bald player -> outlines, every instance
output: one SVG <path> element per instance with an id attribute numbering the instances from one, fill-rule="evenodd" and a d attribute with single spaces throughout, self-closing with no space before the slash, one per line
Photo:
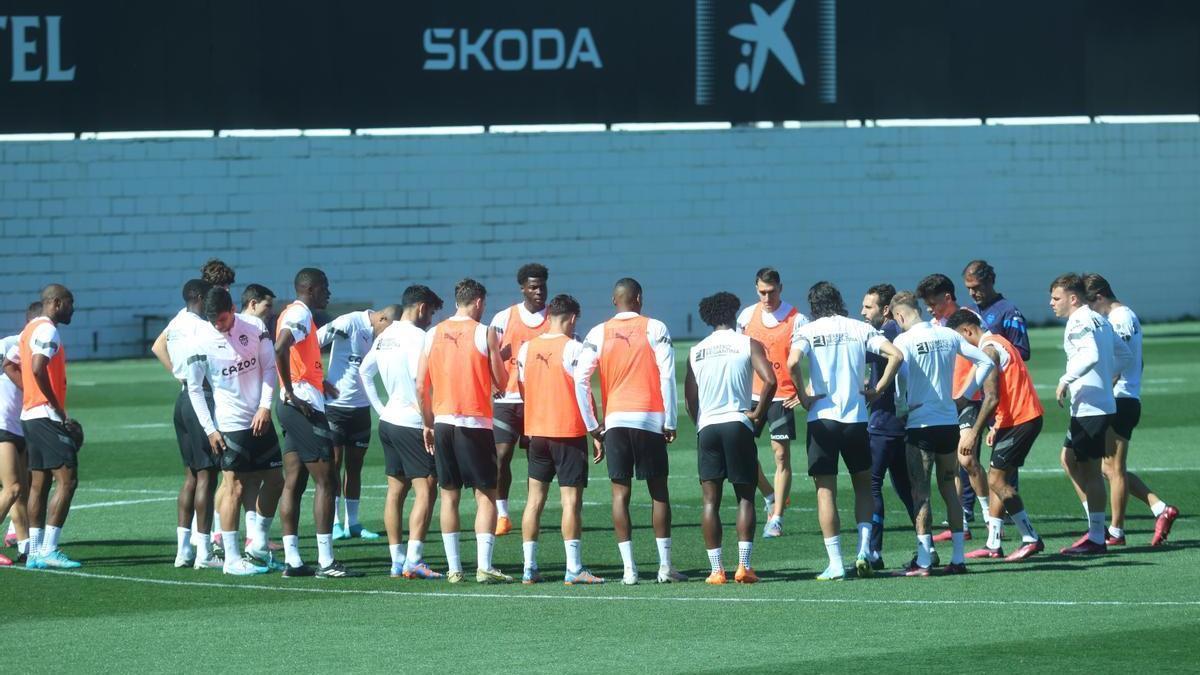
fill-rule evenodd
<path id="1" fill-rule="evenodd" d="M 493 431 L 493 392 L 503 385 L 506 375 L 495 335 L 480 322 L 485 306 L 487 289 L 477 281 L 466 277 L 455 286 L 456 313 L 428 332 L 417 372 L 417 398 L 422 412 L 424 445 L 435 457 L 441 496 L 440 526 L 448 564 L 447 582 L 458 583 L 464 580 L 459 551 L 459 506 L 462 488 L 474 488 L 476 503 L 475 529 L 477 546 L 476 582 L 483 584 L 511 583 L 514 579 L 495 568 L 492 560 L 496 522 L 496 489 L 498 468 Z"/>
<path id="2" fill-rule="evenodd" d="M 777 381 L 777 387 L 765 418 L 760 419 L 756 432 L 769 428 L 770 443 L 775 461 L 774 485 L 768 482 L 760 465 L 757 470 L 759 487 L 765 496 L 767 522 L 762 533 L 765 539 L 781 536 L 783 512 L 789 501 L 792 476 L 790 444 L 796 437 L 794 408 L 800 404 L 786 363 L 794 326 L 808 323 L 808 318 L 782 299 L 783 284 L 778 270 L 766 266 L 756 273 L 755 287 L 760 302 L 743 310 L 737 317 L 737 329 L 763 345 Z M 756 373 L 753 379 L 755 401 L 761 395 L 763 381 Z"/>
<path id="3" fill-rule="evenodd" d="M 27 450 L 20 418 L 23 401 L 23 394 L 20 384 L 20 368 L 11 362 L 19 361 L 19 348 L 20 338 L 19 334 L 0 339 L 0 355 L 4 360 L 4 369 L 14 377 L 0 376 L 0 483 L 3 487 L 0 497 L 0 518 L 7 514 L 11 516 L 9 531 L 5 538 L 5 545 L 17 546 L 18 556 L 16 563 L 24 562 L 28 552 L 28 520 L 26 508 L 29 491 L 29 475 Z M 42 306 L 38 300 L 27 308 L 25 319 L 27 324 L 41 314 Z M 6 563 L 0 560 L 0 565 L 11 565 L 13 561 Z"/>
<path id="4" fill-rule="evenodd" d="M 333 473 L 336 495 L 333 530 L 334 539 L 361 538 L 378 539 L 379 535 L 364 528 L 359 521 L 362 467 L 371 437 L 371 411 L 369 398 L 360 383 L 359 366 L 377 336 L 400 316 L 401 308 L 397 305 L 389 305 L 381 310 L 363 310 L 340 315 L 317 330 L 318 341 L 322 348 L 330 347 L 328 377 L 338 394 L 334 397 L 326 396 L 326 413 L 334 436 L 333 457 Z M 344 527 L 340 518 L 343 505 L 345 509 Z M 341 477 L 343 465 L 345 469 L 344 483 Z"/>
<path id="5" fill-rule="evenodd" d="M 488 328 L 498 342 L 507 377 L 500 393 L 494 403 L 494 433 L 498 460 L 497 505 L 498 516 L 495 534 L 501 536 L 510 533 L 512 526 L 508 508 L 508 499 L 512 481 L 511 462 L 515 446 L 528 447 L 528 437 L 524 430 L 524 406 L 519 388 L 516 359 L 522 345 L 530 339 L 546 332 L 548 325 L 545 308 L 548 295 L 548 269 L 537 262 L 522 265 L 516 275 L 523 300 L 496 313 Z"/>
<path id="6" fill-rule="evenodd" d="M 334 496 L 332 461 L 333 436 L 325 412 L 325 396 L 338 396 L 337 389 L 326 381 L 312 311 L 326 308 L 331 295 L 328 279 L 324 272 L 315 268 L 303 268 L 297 274 L 293 283 L 297 298 L 281 314 L 278 320 L 275 353 L 282 394 L 277 413 L 283 432 L 285 483 L 280 505 L 286 566 L 284 577 L 317 576 L 335 578 L 363 576 L 361 572 L 348 569 L 334 558 L 332 539 Z M 299 550 L 298 533 L 300 500 L 311 474 L 316 486 L 313 505 L 319 569 L 313 570 L 303 563 Z"/>
<path id="7" fill-rule="evenodd" d="M 664 323 L 641 315 L 643 303 L 642 286 L 633 278 L 622 278 L 614 286 L 612 301 L 617 312 L 613 318 L 595 327 L 587 334 L 580 360 L 580 379 L 589 382 L 593 372 L 599 368 L 604 411 L 603 434 L 613 497 L 612 512 L 614 531 L 624 568 L 622 583 L 629 585 L 638 583 L 638 574 L 632 547 L 632 527 L 629 512 L 631 481 L 635 478 L 645 481 L 652 500 L 652 517 L 659 557 L 658 583 L 686 582 L 687 577 L 674 568 L 671 561 L 671 510 L 668 485 L 669 465 L 666 446 L 675 440 L 677 423 L 676 382 L 673 344 Z"/>
<path id="8" fill-rule="evenodd" d="M 69 558 L 58 546 L 61 533 L 67 519 L 78 480 L 78 453 L 83 440 L 82 429 L 78 422 L 68 417 L 66 405 L 67 390 L 66 351 L 58 330 L 58 325 L 69 325 L 74 312 L 74 297 L 64 285 L 52 284 L 43 289 L 41 296 L 42 312 L 26 325 L 20 336 L 15 365 L 19 366 L 19 383 L 23 393 L 20 419 L 26 443 L 31 480 L 28 505 L 29 539 L 26 568 L 79 568 L 81 564 Z M 57 485 L 52 499 L 48 501 L 52 481 Z"/>

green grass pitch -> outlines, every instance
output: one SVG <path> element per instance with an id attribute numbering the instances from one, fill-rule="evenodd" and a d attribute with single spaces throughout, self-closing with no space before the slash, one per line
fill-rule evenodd
<path id="1" fill-rule="evenodd" d="M 585 505 L 584 562 L 611 582 L 597 587 L 534 586 L 487 587 L 389 579 L 386 540 L 339 542 L 337 555 L 370 575 L 356 580 L 283 579 L 276 575 L 245 579 L 173 567 L 176 493 L 182 472 L 170 422 L 175 389 L 168 375 L 153 360 L 71 364 L 70 409 L 87 427 L 88 444 L 81 455 L 81 485 L 64 536 L 64 549 L 85 565 L 77 574 L 0 569 L 0 651 L 25 671 L 349 670 L 565 672 L 646 669 L 651 672 L 1038 670 L 1115 671 L 1135 667 L 1144 672 L 1194 670 L 1200 650 L 1200 570 L 1197 561 L 1200 460 L 1195 456 L 1200 424 L 1200 323 L 1147 327 L 1144 415 L 1133 442 L 1129 466 L 1183 513 L 1166 547 L 1150 549 L 1153 520 L 1144 504 L 1130 500 L 1128 545 L 1107 556 L 1078 562 L 1056 555 L 1085 526 L 1080 506 L 1057 463 L 1067 415 L 1050 400 L 1063 360 L 1060 328 L 1033 331 L 1033 371 L 1047 409 L 1047 424 L 1020 480 L 1028 510 L 1047 543 L 1048 552 L 1022 564 L 975 561 L 966 577 L 888 578 L 822 584 L 811 579 L 826 563 L 801 441 L 793 447 L 797 477 L 782 539 L 755 542 L 755 566 L 765 583 L 709 587 L 702 582 L 707 568 L 700 531 L 694 431 L 682 411 L 679 439 L 671 448 L 675 562 L 693 581 L 663 586 L 646 581 L 657 565 L 646 495 L 639 485 L 634 497 L 635 547 L 644 582 L 633 588 L 619 585 L 620 560 L 611 532 L 605 467 L 593 467 Z M 916 542 L 902 507 L 887 485 L 886 561 L 892 569 L 906 562 Z M 382 532 L 383 460 L 375 437 L 364 474 L 363 519 L 368 527 Z M 564 560 L 553 493 L 543 521 L 540 564 L 549 579 L 561 573 Z M 499 538 L 495 558 L 498 568 L 520 574 L 520 535 Z M 855 551 L 849 480 L 843 475 L 841 501 L 846 555 Z M 736 561 L 731 490 L 726 489 L 726 561 Z M 444 569 L 436 514 L 425 553 L 433 567 Z M 512 501 L 514 515 L 523 507 L 525 462 L 518 452 Z M 316 558 L 310 518 L 306 514 L 301 539 L 306 559 Z M 469 533 L 461 549 L 468 569 L 475 553 Z M 767 441 L 761 440 L 760 459 L 772 467 Z M 683 365 L 687 346 L 679 344 L 678 363 Z"/>

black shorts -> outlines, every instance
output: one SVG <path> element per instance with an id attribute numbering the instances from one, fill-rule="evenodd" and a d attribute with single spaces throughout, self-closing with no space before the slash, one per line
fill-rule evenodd
<path id="1" fill-rule="evenodd" d="M 272 423 L 263 435 L 255 437 L 250 429 L 227 432 L 221 432 L 226 448 L 221 457 L 220 465 L 222 470 L 243 473 L 271 470 L 280 468 L 283 464 L 277 434 Z"/>
<path id="2" fill-rule="evenodd" d="M 326 406 L 326 416 L 330 429 L 333 434 L 333 444 L 340 447 L 353 446 L 364 450 L 368 448 L 370 443 L 372 419 L 370 407 L 350 408 Z"/>
<path id="3" fill-rule="evenodd" d="M 1111 419 L 1111 425 L 1116 435 L 1127 441 L 1131 439 L 1133 431 L 1140 422 L 1141 412 L 1141 404 L 1139 399 L 1131 398 L 1116 398 L 1116 412 Z"/>
<path id="4" fill-rule="evenodd" d="M 175 405 L 173 419 L 175 431 L 182 461 L 184 466 L 194 470 L 204 470 L 217 467 L 218 459 L 212 454 L 209 440 L 202 427 L 186 390 L 180 392 Z M 211 416 L 214 409 L 214 404 L 211 392 L 205 391 L 205 398 Z"/>
<path id="5" fill-rule="evenodd" d="M 937 455 L 956 454 L 960 437 L 958 425 L 937 425 L 920 428 L 911 428 L 906 430 L 906 444 L 921 451 Z"/>
<path id="6" fill-rule="evenodd" d="M 785 408 L 782 400 L 776 400 L 771 402 L 766 415 L 766 421 L 754 430 L 753 435 L 759 437 L 764 429 L 769 429 L 770 439 L 778 441 L 796 440 L 796 426 L 794 410 Z M 757 400 L 753 403 L 757 407 Z"/>
<path id="7" fill-rule="evenodd" d="M 635 478 L 639 480 L 669 476 L 669 464 L 666 447 L 666 440 L 662 433 L 627 427 L 614 427 L 604 431 L 604 442 L 610 480 L 627 481 Z"/>
<path id="8" fill-rule="evenodd" d="M 22 435 L 15 434 L 3 429 L 0 429 L 0 443 L 10 443 L 15 445 L 18 453 L 24 453 L 26 446 L 25 439 Z"/>
<path id="9" fill-rule="evenodd" d="M 1107 431 L 1111 423 L 1112 414 L 1082 417 L 1071 417 L 1067 436 L 1064 442 L 1064 447 L 1072 449 L 1077 461 L 1089 461 L 1104 458 L 1107 448 Z"/>
<path id="10" fill-rule="evenodd" d="M 856 423 L 847 423 L 831 420 L 818 419 L 807 421 L 806 435 L 808 462 L 808 475 L 813 476 L 837 474 L 839 453 L 849 473 L 853 474 L 871 469 L 871 456 L 866 422 Z"/>
<path id="11" fill-rule="evenodd" d="M 981 402 L 971 401 L 958 412 L 958 428 L 961 430 L 969 429 L 973 427 L 978 419 L 979 414 L 981 410 Z"/>
<path id="12" fill-rule="evenodd" d="M 460 489 L 464 487 L 489 489 L 496 487 L 498 475 L 498 464 L 493 433 L 492 429 L 464 427 L 438 422 L 435 427 L 435 460 L 439 486 L 445 489 Z"/>
<path id="13" fill-rule="evenodd" d="M 436 466 L 434 456 L 426 451 L 422 429 L 396 425 L 380 420 L 378 432 L 385 460 L 385 472 L 387 476 L 416 478 L 436 476 Z"/>
<path id="14" fill-rule="evenodd" d="M 707 425 L 698 432 L 697 440 L 699 479 L 703 481 L 717 481 L 728 479 L 730 483 L 737 485 L 757 485 L 758 471 L 758 458 L 752 430 L 744 423 L 736 421 Z"/>
<path id="15" fill-rule="evenodd" d="M 991 467 L 1000 470 L 1006 470 L 1021 467 L 1032 448 L 1043 427 L 1043 418 L 1040 416 L 1034 419 L 1012 427 L 995 430 L 995 443 L 992 450 L 990 462 Z"/>
<path id="16" fill-rule="evenodd" d="M 557 476 L 560 487 L 587 487 L 589 466 L 589 440 L 587 436 L 568 438 L 530 437 L 528 456 L 528 477 L 544 483 L 550 483 Z"/>
<path id="17" fill-rule="evenodd" d="M 65 466 L 71 468 L 78 467 L 77 456 L 79 449 L 67 431 L 63 423 L 44 418 L 21 421 L 22 427 L 27 445 L 30 470 L 50 470 Z"/>
<path id="18" fill-rule="evenodd" d="M 524 403 L 505 403 L 498 400 L 493 402 L 493 435 L 497 444 L 510 444 L 524 448 L 528 448 L 530 444 L 530 438 L 524 435 Z"/>
<path id="19" fill-rule="evenodd" d="M 285 453 L 296 452 L 302 462 L 332 461 L 333 433 L 330 428 L 325 414 L 314 410 L 310 417 L 306 417 L 294 406 L 280 402 L 275 408 L 283 433 L 283 449 Z"/>

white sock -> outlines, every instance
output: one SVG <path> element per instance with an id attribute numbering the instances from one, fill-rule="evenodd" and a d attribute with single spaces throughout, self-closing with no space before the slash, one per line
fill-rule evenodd
<path id="1" fill-rule="evenodd" d="M 739 564 L 747 569 L 751 569 L 751 557 L 753 545 L 753 541 L 739 541 L 738 544 L 739 560 Z"/>
<path id="2" fill-rule="evenodd" d="M 193 542 L 196 552 L 197 561 L 203 563 L 211 559 L 211 535 L 204 533 L 195 533 Z"/>
<path id="3" fill-rule="evenodd" d="M 418 540 L 414 540 L 410 538 L 407 544 L 407 553 L 405 557 L 405 561 L 407 565 L 412 566 L 422 561 L 423 557 L 423 541 Z"/>
<path id="4" fill-rule="evenodd" d="M 1083 500 L 1082 502 L 1082 506 L 1084 510 L 1085 514 L 1085 518 L 1089 516 L 1090 516 L 1090 512 L 1087 500 Z"/>
<path id="5" fill-rule="evenodd" d="M 1026 511 L 1023 510 L 1015 514 L 1010 514 L 1022 535 L 1023 543 L 1029 543 L 1037 541 L 1039 537 L 1030 520 Z"/>
<path id="6" fill-rule="evenodd" d="M 1166 502 L 1160 500 L 1153 505 L 1151 507 L 1152 514 L 1156 517 L 1161 516 L 1168 506 Z"/>
<path id="7" fill-rule="evenodd" d="M 637 568 L 634 562 L 632 550 L 632 540 L 622 542 L 618 542 L 618 548 L 623 562 L 624 570 L 632 570 Z"/>
<path id="8" fill-rule="evenodd" d="M 669 536 L 665 538 L 656 538 L 656 541 L 661 568 L 670 568 L 672 564 L 671 555 L 671 550 L 672 540 Z"/>
<path id="9" fill-rule="evenodd" d="M 273 517 L 264 517 L 256 514 L 253 537 L 256 551 L 268 551 L 269 532 L 273 521 Z"/>
<path id="10" fill-rule="evenodd" d="M 459 554 L 459 532 L 454 532 L 450 533 L 443 533 L 442 538 L 449 572 L 462 572 L 461 562 Z"/>
<path id="11" fill-rule="evenodd" d="M 840 536 L 836 536 L 824 538 L 824 543 L 828 554 L 829 562 L 831 568 L 844 568 L 840 546 Z"/>
<path id="12" fill-rule="evenodd" d="M 564 544 L 566 556 L 566 562 L 567 572 L 574 574 L 582 570 L 581 553 L 581 542 L 578 538 L 571 540 L 564 540 Z"/>
<path id="13" fill-rule="evenodd" d="M 952 554 L 951 563 L 956 564 L 965 563 L 964 550 L 965 536 L 963 532 L 952 532 Z"/>
<path id="14" fill-rule="evenodd" d="M 917 562 L 918 566 L 928 569 L 932 564 L 933 543 L 932 539 L 932 535 L 927 534 L 925 535 L 917 535 Z"/>
<path id="15" fill-rule="evenodd" d="M 1001 535 L 1003 527 L 1003 520 L 1000 518 L 996 518 L 989 515 L 986 520 L 988 529 L 988 535 L 986 544 L 987 548 L 994 549 L 1002 548 Z"/>
<path id="16" fill-rule="evenodd" d="M 719 572 L 724 570 L 722 559 L 722 548 L 715 548 L 713 549 L 707 549 L 707 552 L 712 572 Z"/>
<path id="17" fill-rule="evenodd" d="M 538 569 L 537 560 L 536 562 L 538 545 L 538 541 L 523 541 L 522 546 L 524 562 L 524 569 L 529 570 L 534 570 Z"/>
<path id="18" fill-rule="evenodd" d="M 10 519 L 8 526 L 8 528 L 6 532 L 6 536 L 16 534 L 15 525 Z"/>
<path id="19" fill-rule="evenodd" d="M 338 525 L 342 523 L 341 515 L 343 511 L 343 499 L 339 494 L 335 499 L 334 519 L 333 520 L 334 525 Z"/>
<path id="20" fill-rule="evenodd" d="M 42 547 L 40 552 L 42 556 L 46 556 L 54 552 L 58 549 L 58 544 L 61 532 L 61 527 L 47 525 L 44 530 Z"/>
<path id="21" fill-rule="evenodd" d="M 299 537 L 296 535 L 283 535 L 282 542 L 284 547 L 286 564 L 291 567 L 298 567 L 304 564 L 300 554 L 299 545 Z"/>
<path id="22" fill-rule="evenodd" d="M 177 527 L 177 553 L 185 558 L 190 558 L 194 550 L 191 541 L 191 530 L 183 527 Z"/>
<path id="23" fill-rule="evenodd" d="M 318 563 L 321 568 L 327 567 L 334 562 L 332 539 L 332 533 L 327 533 L 323 534 L 316 534 L 316 538 L 318 551 Z"/>
<path id="24" fill-rule="evenodd" d="M 246 529 L 248 539 L 256 539 L 255 534 L 257 531 L 257 513 L 253 511 L 246 511 L 244 518 L 245 526 L 245 531 Z"/>
<path id="25" fill-rule="evenodd" d="M 29 539 L 25 539 L 23 540 L 19 540 L 17 544 L 17 549 L 19 554 L 27 554 L 29 549 Z"/>
<path id="26" fill-rule="evenodd" d="M 1124 537 L 1124 529 L 1110 526 L 1108 529 L 1108 534 L 1114 538 L 1119 539 Z"/>
<path id="27" fill-rule="evenodd" d="M 194 511 L 191 521 L 191 525 L 190 529 L 194 532 L 198 532 L 198 520 L 197 516 Z"/>
<path id="28" fill-rule="evenodd" d="M 859 540 L 858 557 L 867 557 L 870 552 L 870 538 L 872 527 L 871 523 L 867 522 L 860 522 L 856 524 L 859 532 Z"/>
<path id="29" fill-rule="evenodd" d="M 766 507 L 766 510 L 773 512 L 773 508 L 775 501 L 775 494 L 773 493 L 764 497 L 764 503 Z"/>
<path id="30" fill-rule="evenodd" d="M 346 509 L 346 522 L 348 527 L 354 527 L 360 524 L 359 521 L 359 517 L 360 499 L 345 499 Z"/>
<path id="31" fill-rule="evenodd" d="M 985 496 L 977 496 L 977 500 L 980 506 L 981 512 L 985 517 L 990 514 L 989 505 L 989 498 Z"/>
<path id="32" fill-rule="evenodd" d="M 225 553 L 225 560 L 227 565 L 242 558 L 241 554 L 239 538 L 239 531 L 226 531 L 222 533 L 222 542 Z"/>
<path id="33" fill-rule="evenodd" d="M 212 531 L 215 532 L 220 533 L 224 531 L 219 511 L 214 509 L 214 513 L 213 526 Z"/>
<path id="34" fill-rule="evenodd" d="M 1088 539 L 1094 543 L 1101 544 L 1105 544 L 1105 539 L 1104 535 L 1105 531 L 1106 515 L 1104 511 L 1096 513 L 1089 513 Z"/>
<path id="35" fill-rule="evenodd" d="M 492 569 L 492 556 L 495 539 L 495 535 L 491 533 L 476 534 L 477 546 L 477 567 L 481 570 L 488 570 Z"/>
<path id="36" fill-rule="evenodd" d="M 28 530 L 29 534 L 28 545 L 27 552 L 29 556 L 37 556 L 41 555 L 41 549 L 43 533 L 43 528 L 30 527 Z"/>
<path id="37" fill-rule="evenodd" d="M 498 517 L 509 517 L 508 504 L 508 499 L 497 499 L 496 504 L 498 515 Z"/>
<path id="38" fill-rule="evenodd" d="M 389 545 L 389 549 L 391 557 L 391 561 L 393 565 L 404 565 L 405 561 L 404 544 L 395 544 L 393 545 Z"/>

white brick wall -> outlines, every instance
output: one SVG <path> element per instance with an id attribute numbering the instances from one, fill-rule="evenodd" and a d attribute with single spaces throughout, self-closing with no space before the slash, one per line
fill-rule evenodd
<path id="1" fill-rule="evenodd" d="M 129 356 L 140 352 L 138 313 L 171 314 L 179 304 L 179 287 L 212 255 L 236 267 L 239 286 L 260 281 L 286 297 L 296 268 L 322 266 L 331 276 L 335 300 L 394 301 L 408 282 L 426 282 L 450 300 L 454 281 L 469 274 L 490 286 L 492 311 L 515 300 L 515 268 L 536 259 L 551 267 L 551 292 L 571 292 L 583 302 L 586 326 L 607 316 L 612 281 L 634 275 L 646 287 L 647 313 L 665 320 L 677 336 L 702 331 L 695 309 L 700 296 L 726 288 L 751 301 L 754 270 L 767 263 L 781 268 L 791 301 L 804 308 L 804 291 L 819 278 L 839 284 L 853 310 L 866 286 L 884 280 L 909 289 L 927 272 L 957 275 L 969 258 L 986 257 L 999 270 L 998 286 L 1034 321 L 1048 320 L 1045 286 L 1054 275 L 1070 269 L 1103 271 L 1121 296 L 1149 320 L 1200 314 L 1197 223 L 1200 217 L 1200 124 L 944 128 L 737 130 L 714 132 L 0 143 L 0 326 L 11 333 L 21 325 L 21 310 L 46 282 L 61 281 L 75 290 L 79 311 L 64 335 L 74 358 Z"/>

